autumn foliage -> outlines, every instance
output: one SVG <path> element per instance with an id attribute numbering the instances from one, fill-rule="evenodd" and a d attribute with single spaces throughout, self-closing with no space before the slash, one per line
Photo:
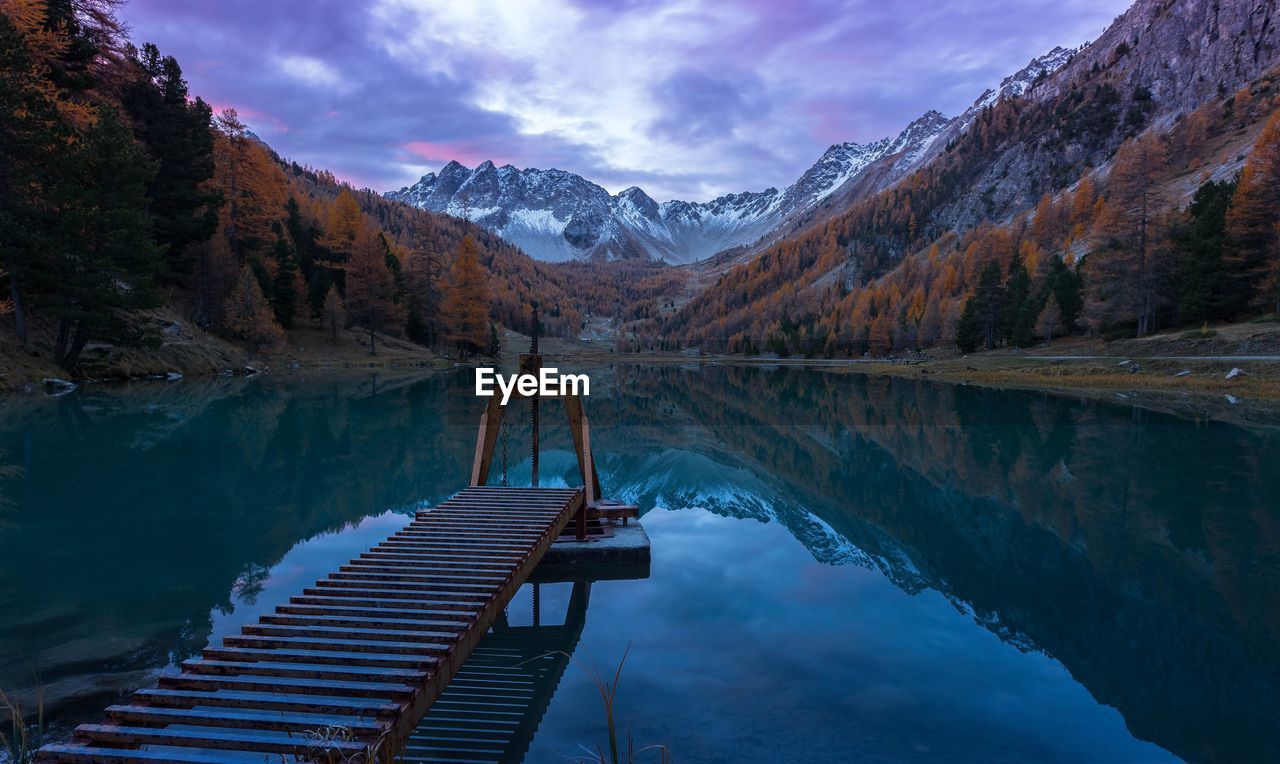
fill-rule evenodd
<path id="1" fill-rule="evenodd" d="M 718 352 L 817 356 L 880 355 L 954 344 L 965 350 L 1030 343 L 1069 333 L 1141 336 L 1168 327 L 1239 318 L 1280 307 L 1280 118 L 1277 97 L 1228 97 L 1202 106 L 1166 128 L 1141 129 L 1150 95 L 1138 92 L 1124 121 L 1112 119 L 1117 95 L 1103 86 L 1073 86 L 1056 106 L 1060 117 L 1095 132 L 1099 167 L 1062 168 L 1062 174 L 1041 179 L 1046 189 L 1031 206 L 1000 225 L 984 220 L 958 225 L 952 216 L 990 149 L 1030 135 L 1053 134 L 1041 105 L 1008 98 L 987 109 L 941 158 L 888 189 L 728 270 L 672 314 L 654 319 L 640 331 L 656 347 L 696 346 Z M 1191 200 L 1173 190 L 1189 170 L 1203 166 L 1205 154 L 1231 136 L 1227 130 L 1265 122 L 1239 180 L 1207 178 Z"/>
<path id="2" fill-rule="evenodd" d="M 478 248 L 474 240 L 469 235 L 462 240 L 450 274 L 444 305 L 447 327 L 447 339 L 464 356 L 478 353 L 486 347 L 489 335 L 489 299 L 484 274 L 478 262 Z"/>

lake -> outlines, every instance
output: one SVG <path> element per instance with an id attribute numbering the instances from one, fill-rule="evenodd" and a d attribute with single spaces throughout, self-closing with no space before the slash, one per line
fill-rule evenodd
<path id="1" fill-rule="evenodd" d="M 1115 403 L 797 368 L 618 365 L 593 371 L 588 410 L 604 493 L 640 505 L 654 556 L 648 579 L 541 584 L 541 623 L 566 625 L 531 639 L 537 650 L 569 654 L 544 676 L 544 705 L 532 711 L 512 760 L 563 762 L 606 743 L 595 673 L 611 676 L 625 652 L 616 715 L 638 745 L 665 744 L 678 762 L 879 761 L 1276 761 L 1280 747 L 1280 429 L 1185 420 Z M 407 522 L 408 515 L 465 487 L 481 405 L 471 394 L 472 371 L 427 375 L 266 376 L 95 387 L 56 399 L 9 398 L 0 404 L 0 688 L 30 706 L 39 687 L 54 733 L 101 718 L 101 709 L 245 624 Z M 544 404 L 543 484 L 567 484 L 577 469 L 558 407 Z M 492 482 L 529 483 L 527 419 L 517 407 Z M 508 608 L 512 626 L 532 624 L 528 586 Z"/>

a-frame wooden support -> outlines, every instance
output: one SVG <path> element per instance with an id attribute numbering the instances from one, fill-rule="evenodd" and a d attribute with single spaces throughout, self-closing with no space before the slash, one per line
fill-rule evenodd
<path id="1" fill-rule="evenodd" d="M 598 473 L 591 450 L 589 424 L 580 396 L 574 395 L 555 396 L 562 400 L 569 426 L 588 504 L 598 500 L 601 491 Z M 491 469 L 502 422 L 506 409 L 496 396 L 490 398 L 480 421 L 470 485 L 481 486 L 486 484 Z"/>
<path id="2" fill-rule="evenodd" d="M 563 404 L 573 442 L 585 493 L 583 507 L 577 518 L 577 536 L 581 540 L 586 538 L 588 509 L 595 509 L 601 493 L 599 478 L 591 449 L 589 422 L 580 396 L 573 394 L 545 396 L 536 395 L 532 396 L 513 395 L 513 398 L 527 398 L 531 400 L 539 400 L 545 397 L 560 398 Z M 471 486 L 482 486 L 487 483 L 506 408 L 500 402 L 498 396 L 490 397 L 480 421 L 471 477 Z M 541 365 L 541 356 L 521 355 L 521 372 L 536 374 Z"/>

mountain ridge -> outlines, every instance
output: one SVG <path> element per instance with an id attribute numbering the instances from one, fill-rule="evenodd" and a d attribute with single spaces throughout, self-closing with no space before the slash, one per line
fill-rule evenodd
<path id="1" fill-rule="evenodd" d="M 487 160 L 471 169 L 452 159 L 438 172 L 428 172 L 417 183 L 383 195 L 419 208 L 464 217 L 498 234 L 540 261 L 647 259 L 681 265 L 711 263 L 720 254 L 732 255 L 722 265 L 747 259 L 771 244 L 821 218 L 822 210 L 840 210 L 860 199 L 888 188 L 937 156 L 948 142 L 969 127 L 983 110 L 1005 97 L 1021 97 L 1072 60 L 1080 50 L 1057 46 L 983 92 L 965 112 L 950 118 L 931 108 L 894 135 L 866 143 L 844 142 L 833 144 L 788 187 L 725 194 L 703 203 L 675 199 L 659 203 L 636 185 L 614 195 L 581 175 L 560 169 L 520 168 Z"/>
<path id="2" fill-rule="evenodd" d="M 757 242 L 831 196 L 875 161 L 897 155 L 904 172 L 925 156 L 932 142 L 952 120 L 932 109 L 907 125 L 900 133 L 868 143 L 846 142 L 831 145 L 795 182 L 786 187 L 726 194 L 705 202 L 671 200 L 659 203 L 636 185 L 614 195 L 578 174 L 558 169 L 519 168 L 486 160 L 472 169 L 452 160 L 437 172 L 427 173 L 416 183 L 384 195 L 415 207 L 466 218 L 499 234 L 537 259 L 548 261 L 646 259 L 682 264 L 704 261 L 723 251 Z"/>

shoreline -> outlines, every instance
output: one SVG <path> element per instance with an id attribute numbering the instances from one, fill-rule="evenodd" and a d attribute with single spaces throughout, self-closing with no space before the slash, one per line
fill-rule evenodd
<path id="1" fill-rule="evenodd" d="M 1223 326 L 1211 338 L 1168 335 L 1110 342 L 1069 339 L 1026 350 L 1005 348 L 966 355 L 944 355 L 945 351 L 884 358 L 791 358 L 671 352 L 615 353 L 604 344 L 587 341 L 544 340 L 544 355 L 549 362 L 565 362 L 584 367 L 622 363 L 700 364 L 804 368 L 1045 393 L 1140 406 L 1195 419 L 1212 419 L 1251 424 L 1280 424 L 1280 324 Z M 315 377 L 384 370 L 390 372 L 428 372 L 479 364 L 503 366 L 514 361 L 527 339 L 513 332 L 504 332 L 503 350 L 497 359 L 478 358 L 460 362 L 394 338 L 379 336 L 379 355 L 370 355 L 361 333 L 345 332 L 336 346 L 321 332 L 305 331 L 293 336 L 287 352 L 255 357 L 222 340 L 215 358 L 225 363 L 210 363 L 212 353 L 204 353 L 190 365 L 171 364 L 162 352 L 128 358 L 136 372 L 88 376 L 75 382 L 78 387 L 259 375 Z M 39 366 L 31 364 L 23 377 L 0 373 L 0 394 L 57 396 L 60 390 L 42 385 Z"/>

